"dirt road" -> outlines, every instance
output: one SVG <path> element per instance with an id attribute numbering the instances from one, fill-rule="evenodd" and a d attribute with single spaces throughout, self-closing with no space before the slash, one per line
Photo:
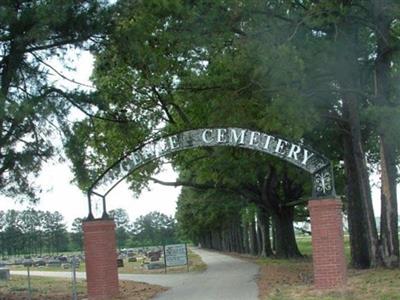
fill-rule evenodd
<path id="1" fill-rule="evenodd" d="M 199 255 L 207 265 L 207 271 L 196 273 L 196 272 L 176 274 L 119 274 L 120 280 L 130 280 L 155 284 L 171 288 L 166 292 L 161 294 L 155 299 L 162 300 L 246 300 L 254 300 L 258 299 L 258 290 L 256 282 L 256 277 L 259 271 L 259 267 L 255 264 L 215 252 L 198 249 L 191 249 Z M 71 277 L 71 273 L 67 272 L 37 272 L 33 271 L 30 273 L 35 276 Z M 85 278 L 85 272 L 77 274 L 79 278 Z M 11 274 L 26 274 L 26 272 L 14 271 Z"/>

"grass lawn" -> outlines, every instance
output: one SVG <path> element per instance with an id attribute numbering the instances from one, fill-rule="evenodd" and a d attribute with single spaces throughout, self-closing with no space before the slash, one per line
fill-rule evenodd
<path id="1" fill-rule="evenodd" d="M 299 247 L 302 253 L 306 255 L 304 259 L 282 260 L 269 258 L 261 259 L 257 261 L 260 265 L 260 276 L 258 282 L 260 293 L 260 299 L 265 300 L 351 300 L 400 300 L 400 269 L 389 270 L 385 269 L 379 269 L 359 270 L 349 269 L 349 276 L 348 283 L 345 289 L 340 290 L 320 291 L 314 290 L 312 283 L 313 278 L 312 271 L 312 257 L 311 238 L 307 237 L 302 237 L 297 239 Z M 345 251 L 348 262 L 350 261 L 350 252 L 348 238 L 345 238 Z"/>
<path id="2" fill-rule="evenodd" d="M 71 299 L 72 293 L 72 287 L 71 280 L 55 278 L 37 277 L 31 277 L 32 297 L 33 300 L 67 300 Z M 145 300 L 150 299 L 160 292 L 166 290 L 165 288 L 159 286 L 142 283 L 138 283 L 129 281 L 120 281 L 120 290 L 121 294 L 114 300 L 126 300 L 130 299 Z M 28 285 L 26 276 L 12 276 L 9 282 L 0 281 L 0 300 L 24 300 L 28 299 Z M 80 279 L 77 283 L 78 300 L 87 298 L 86 289 L 86 281 Z"/>
<path id="3" fill-rule="evenodd" d="M 31 279 L 31 283 L 32 299 L 70 299 L 72 294 L 72 285 L 71 280 L 67 280 L 55 278 L 33 277 Z M 28 284 L 26 276 L 12 276 L 10 280 L 6 282 L 2 281 L 0 283 L 0 299 L 28 299 Z M 86 285 L 84 281 L 78 281 L 77 288 L 79 299 L 82 299 L 86 294 Z"/>
<path id="4" fill-rule="evenodd" d="M 311 256 L 312 254 L 311 236 L 297 236 L 296 239 L 299 249 L 302 254 L 307 256 Z M 344 238 L 345 248 L 345 254 L 348 261 L 349 263 L 350 261 L 350 252 L 349 237 L 347 234 Z"/>

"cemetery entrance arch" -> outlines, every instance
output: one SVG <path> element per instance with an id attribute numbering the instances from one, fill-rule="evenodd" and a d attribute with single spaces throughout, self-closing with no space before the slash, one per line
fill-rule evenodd
<path id="1" fill-rule="evenodd" d="M 106 208 L 106 196 L 122 181 L 137 169 L 149 162 L 175 152 L 200 147 L 215 147 L 220 146 L 245 148 L 276 156 L 306 171 L 311 174 L 313 190 L 311 199 L 308 203 L 311 218 L 314 274 L 314 283 L 317 288 L 329 288 L 344 284 L 346 279 L 341 210 L 341 202 L 335 195 L 334 180 L 330 161 L 322 155 L 302 143 L 296 143 L 284 138 L 266 133 L 242 128 L 230 127 L 226 128 L 207 128 L 190 130 L 148 141 L 127 153 L 104 171 L 94 182 L 88 191 L 88 200 L 89 214 L 87 219 L 84 223 L 84 236 L 89 299 L 104 299 L 118 293 L 118 280 L 116 258 L 114 223 L 109 219 Z M 102 201 L 102 215 L 94 216 L 92 206 L 93 197 L 99 197 Z"/>

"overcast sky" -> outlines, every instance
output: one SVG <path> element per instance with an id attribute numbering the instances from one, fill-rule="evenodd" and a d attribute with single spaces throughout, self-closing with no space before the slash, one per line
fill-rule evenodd
<path id="1" fill-rule="evenodd" d="M 52 211 L 59 211 L 64 217 L 69 226 L 76 217 L 86 217 L 88 213 L 87 202 L 87 198 L 75 185 L 71 183 L 73 176 L 70 170 L 68 161 L 64 163 L 52 162 L 45 165 L 39 177 L 36 182 L 43 190 L 40 198 L 40 202 L 35 207 L 36 209 Z M 128 189 L 126 183 L 122 182 L 108 197 L 107 204 L 107 209 L 123 208 L 127 211 L 132 221 L 141 215 L 144 215 L 152 211 L 159 211 L 168 215 L 174 215 L 176 208 L 176 201 L 180 191 L 180 188 L 169 187 L 156 184 L 150 184 L 150 191 L 143 191 L 139 198 L 134 198 L 132 194 Z M 67 57 L 69 62 L 77 69 L 74 71 L 65 70 L 59 62 L 55 61 L 50 62 L 53 67 L 66 76 L 76 81 L 90 85 L 89 77 L 92 71 L 93 59 L 89 53 L 85 52 L 78 54 L 73 52 Z M 379 181 L 376 175 L 372 177 L 372 192 L 375 215 L 379 216 L 380 212 L 380 193 L 378 185 Z M 27 208 L 27 204 L 22 204 L 15 203 L 13 199 L 7 198 L 0 196 L 2 210 L 13 209 L 17 209 L 21 210 Z M 164 165 L 164 171 L 156 177 L 165 181 L 174 181 L 177 176 L 170 165 Z M 56 75 L 52 78 L 58 81 L 58 85 L 67 88 L 72 88 L 77 86 L 72 83 L 66 81 Z M 398 193 L 400 193 L 400 184 L 398 187 Z"/>

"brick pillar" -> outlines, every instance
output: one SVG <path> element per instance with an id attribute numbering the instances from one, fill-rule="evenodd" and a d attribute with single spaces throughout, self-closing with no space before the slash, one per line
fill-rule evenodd
<path id="1" fill-rule="evenodd" d="M 309 200 L 308 207 L 310 214 L 311 221 L 312 241 L 313 267 L 315 288 L 320 289 L 326 289 L 344 286 L 347 280 L 347 271 L 344 250 L 343 228 L 342 221 L 342 202 L 338 199 L 322 199 L 318 200 Z"/>
<path id="2" fill-rule="evenodd" d="M 91 300 L 108 300 L 119 293 L 119 289 L 117 263 L 117 257 L 115 231 L 115 224 L 113 220 L 95 220 L 93 221 L 85 221 L 83 224 L 84 242 L 86 270 L 88 299 Z"/>

